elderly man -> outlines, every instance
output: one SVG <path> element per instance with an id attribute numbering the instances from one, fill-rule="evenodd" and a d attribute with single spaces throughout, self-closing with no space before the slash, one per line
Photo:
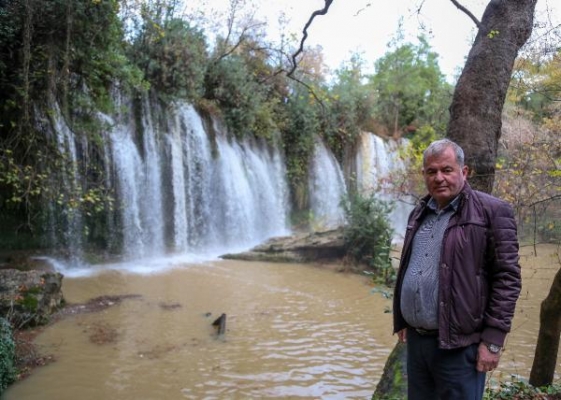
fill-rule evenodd
<path id="1" fill-rule="evenodd" d="M 482 399 L 485 383 L 485 373 L 496 368 L 506 336 L 509 331 L 521 285 L 516 222 L 512 209 L 507 203 L 488 194 L 473 190 L 467 182 L 467 168 L 464 164 L 464 153 L 460 146 L 448 139 L 432 142 L 424 152 L 422 171 L 428 194 L 410 214 L 404 242 L 394 297 L 394 333 L 398 333 L 399 340 L 407 343 L 408 400 L 425 399 L 457 400 Z"/>

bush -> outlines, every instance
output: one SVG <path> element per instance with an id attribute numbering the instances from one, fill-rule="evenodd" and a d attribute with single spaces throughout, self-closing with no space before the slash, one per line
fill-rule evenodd
<path id="1" fill-rule="evenodd" d="M 188 22 L 177 19 L 173 19 L 160 23 L 153 19 L 149 13 L 144 13 L 145 24 L 141 33 L 136 39 L 131 49 L 131 56 L 138 66 L 144 73 L 146 79 L 162 99 L 169 100 L 180 98 L 193 102 L 201 97 L 204 91 L 204 78 L 208 58 L 205 38 L 203 32 L 190 26 Z"/>
<path id="2" fill-rule="evenodd" d="M 11 326 L 5 319 L 0 317 L 0 396 L 8 386 L 8 385 L 15 381 L 16 373 L 14 364 L 15 362 L 15 343 L 13 339 Z"/>
<path id="3" fill-rule="evenodd" d="M 378 199 L 373 194 L 366 197 L 360 194 L 353 194 L 343 201 L 343 208 L 346 216 L 347 224 L 344 229 L 345 246 L 348 254 L 355 262 L 365 264 L 372 270 L 374 280 L 379 283 L 390 284 L 395 280 L 395 272 L 391 265 L 390 254 L 393 231 L 389 221 L 389 214 L 392 208 L 391 204 Z"/>
<path id="4" fill-rule="evenodd" d="M 512 376 L 510 381 L 501 382 L 499 388 L 487 388 L 484 394 L 484 400 L 557 400 L 561 399 L 561 383 L 553 383 L 552 385 L 538 388 L 531 385 L 515 376 Z"/>

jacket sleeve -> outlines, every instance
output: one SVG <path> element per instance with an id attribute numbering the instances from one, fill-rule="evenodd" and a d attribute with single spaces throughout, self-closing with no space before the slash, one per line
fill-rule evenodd
<path id="1" fill-rule="evenodd" d="M 481 337 L 483 341 L 503 346 L 505 338 L 511 327 L 511 322 L 514 315 L 515 307 L 521 288 L 521 275 L 519 261 L 519 245 L 517 235 L 517 228 L 512 207 L 507 203 L 499 200 L 497 204 L 491 205 L 490 225 L 488 241 L 488 251 L 491 253 L 487 260 L 487 267 L 489 290 L 489 297 L 484 317 L 484 328 Z"/>

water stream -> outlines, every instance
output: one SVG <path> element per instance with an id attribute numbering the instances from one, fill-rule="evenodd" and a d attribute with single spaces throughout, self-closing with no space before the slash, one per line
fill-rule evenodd
<path id="1" fill-rule="evenodd" d="M 321 266 L 240 262 L 216 260 L 202 263 L 180 263 L 168 269 L 146 265 L 137 269 L 121 269 L 107 265 L 94 275 L 65 277 L 63 288 L 66 299 L 71 303 L 82 303 L 99 295 L 139 295 L 98 313 L 74 315 L 47 328 L 36 340 L 41 353 L 55 355 L 56 362 L 38 369 L 27 379 L 12 386 L 6 393 L 5 400 L 96 400 L 104 398 L 114 400 L 213 399 L 367 399 L 372 395 L 396 338 L 391 335 L 391 300 L 374 289 L 365 277 L 337 272 Z M 523 290 L 499 368 L 489 375 L 489 384 L 510 380 L 513 374 L 527 379 L 532 364 L 539 319 L 539 304 L 547 294 L 552 279 L 559 267 L 554 254 L 556 246 L 541 245 L 535 258 L 531 247 L 522 248 Z M 227 313 L 227 331 L 223 337 L 216 337 L 211 324 L 222 313 Z M 559 358 L 557 380 L 561 369 L 561 358 Z"/>

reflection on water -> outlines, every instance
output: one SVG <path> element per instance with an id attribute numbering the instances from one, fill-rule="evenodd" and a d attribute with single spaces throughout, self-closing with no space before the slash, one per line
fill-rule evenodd
<path id="1" fill-rule="evenodd" d="M 380 377 L 386 360 L 397 339 L 391 335 L 391 314 L 385 312 L 392 302 L 379 293 L 373 293 L 366 278 L 334 272 L 311 266 L 218 261 L 206 264 L 187 265 L 158 274 L 144 275 L 118 270 L 81 278 L 65 278 L 63 286 L 65 297 L 70 303 L 80 303 L 101 295 L 140 294 L 99 313 L 76 315 L 49 327 L 37 340 L 42 352 L 56 355 L 57 362 L 36 371 L 32 376 L 8 389 L 5 399 L 47 400 L 102 399 L 120 400 L 203 399 L 369 399 Z M 529 376 L 537 334 L 540 302 L 547 295 L 552 278 L 559 267 L 553 253 L 554 247 L 541 246 L 538 258 L 532 257 L 530 247 L 522 250 L 523 291 L 499 370 L 492 374 L 491 379 L 509 379 L 510 374 Z M 221 338 L 215 337 L 211 323 L 223 312 L 227 314 L 227 333 Z"/>

